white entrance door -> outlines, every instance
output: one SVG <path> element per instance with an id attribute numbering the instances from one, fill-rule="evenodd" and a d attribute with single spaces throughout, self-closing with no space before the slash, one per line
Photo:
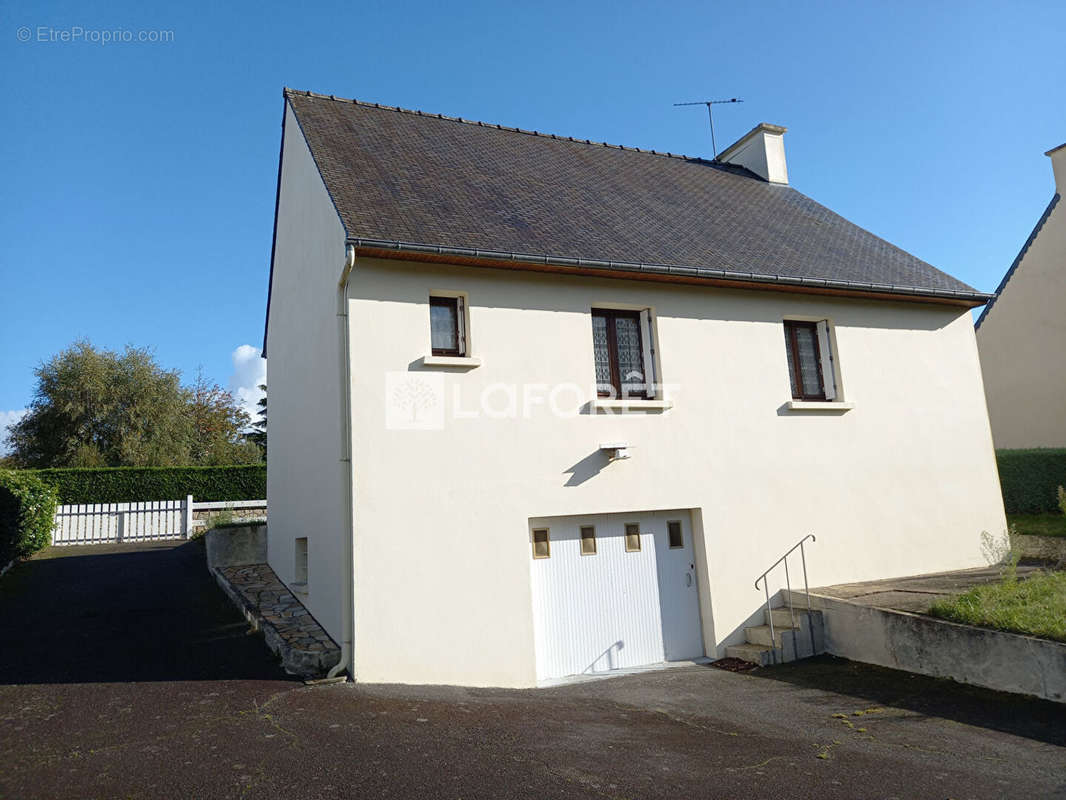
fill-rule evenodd
<path id="1" fill-rule="evenodd" d="M 538 680 L 701 657 L 703 653 L 698 595 L 689 511 L 679 511 L 544 518 L 530 520 L 531 562 Z"/>

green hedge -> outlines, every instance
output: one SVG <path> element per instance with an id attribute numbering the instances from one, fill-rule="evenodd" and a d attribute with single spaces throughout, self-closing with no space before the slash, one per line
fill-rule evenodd
<path id="1" fill-rule="evenodd" d="M 55 488 L 31 474 L 9 470 L 0 470 L 0 568 L 15 558 L 28 556 L 44 547 L 50 543 L 57 501 L 57 493 Z"/>
<path id="2" fill-rule="evenodd" d="M 56 487 L 61 504 L 74 504 L 134 502 L 184 499 L 190 493 L 198 501 L 226 501 L 257 500 L 266 499 L 266 466 L 261 464 L 249 465 L 202 467 L 164 467 L 66 468 L 25 471 Z"/>
<path id="3" fill-rule="evenodd" d="M 998 450 L 996 454 L 1005 508 L 1007 513 L 1029 514 L 1059 511 L 1057 499 L 1057 487 L 1066 485 L 1066 449 L 1026 449 L 1022 450 Z"/>

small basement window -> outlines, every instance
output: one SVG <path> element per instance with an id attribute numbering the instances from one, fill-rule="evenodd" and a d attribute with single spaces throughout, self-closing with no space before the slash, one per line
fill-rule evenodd
<path id="1" fill-rule="evenodd" d="M 639 523 L 625 523 L 625 548 L 626 552 L 639 552 L 641 549 L 641 541 Z"/>
<path id="2" fill-rule="evenodd" d="M 667 522 L 668 530 L 668 540 L 670 549 L 684 548 L 684 540 L 681 522 L 675 520 Z"/>
<path id="3" fill-rule="evenodd" d="M 594 526 L 584 526 L 580 527 L 581 545 L 580 551 L 582 555 L 595 555 L 597 551 L 595 532 Z"/>
<path id="4" fill-rule="evenodd" d="M 533 559 L 545 559 L 550 557 L 550 544 L 549 529 L 545 528 L 543 529 L 534 529 L 532 535 Z"/>
<path id="5" fill-rule="evenodd" d="M 814 322 L 808 321 L 784 320 L 786 354 L 793 400 L 806 401 L 830 401 L 837 398 L 836 380 L 829 334 L 828 320 Z"/>
<path id="6" fill-rule="evenodd" d="M 455 296 L 447 297 L 441 296 L 430 296 L 431 348 L 432 355 L 441 356 L 465 357 L 467 353 L 465 311 L 464 297 Z"/>
<path id="7" fill-rule="evenodd" d="M 295 539 L 294 570 L 294 574 L 293 583 L 305 585 L 308 583 L 308 541 L 307 537 L 300 537 Z"/>

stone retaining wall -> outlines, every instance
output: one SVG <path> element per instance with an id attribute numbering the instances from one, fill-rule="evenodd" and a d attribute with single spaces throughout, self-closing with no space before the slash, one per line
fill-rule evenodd
<path id="1" fill-rule="evenodd" d="M 267 528 L 265 524 L 252 524 L 213 529 L 207 532 L 205 541 L 207 565 L 221 587 L 256 630 L 262 632 L 269 648 L 280 657 L 284 669 L 291 674 L 306 678 L 320 678 L 340 660 L 341 650 L 302 604 L 280 580 L 267 563 Z"/>
<path id="2" fill-rule="evenodd" d="M 238 566 L 216 567 L 213 572 L 220 586 L 235 603 L 255 629 L 262 632 L 269 648 L 279 656 L 286 672 L 306 679 L 322 677 L 340 660 L 341 650 L 300 602 L 277 577 L 267 563 Z"/>

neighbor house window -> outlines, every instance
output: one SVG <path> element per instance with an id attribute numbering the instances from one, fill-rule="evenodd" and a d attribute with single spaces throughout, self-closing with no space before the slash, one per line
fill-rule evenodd
<path id="1" fill-rule="evenodd" d="M 430 314 L 432 355 L 441 356 L 466 356 L 465 308 L 462 297 L 430 296 Z"/>
<path id="2" fill-rule="evenodd" d="M 648 311 L 593 309 L 592 314 L 595 369 L 598 396 L 621 398 L 627 397 L 650 398 L 654 396 L 654 368 L 652 328 Z"/>
<path id="3" fill-rule="evenodd" d="M 596 544 L 595 530 L 594 526 L 582 526 L 580 529 L 580 549 L 581 555 L 595 555 L 597 551 Z"/>
<path id="4" fill-rule="evenodd" d="M 533 559 L 544 559 L 550 557 L 550 548 L 549 529 L 533 529 Z"/>
<path id="5" fill-rule="evenodd" d="M 641 542 L 639 524 L 635 523 L 627 523 L 625 526 L 625 548 L 626 552 L 639 552 L 641 549 Z"/>
<path id="6" fill-rule="evenodd" d="M 837 396 L 835 375 L 827 321 L 807 321 L 785 320 L 784 325 L 787 361 L 793 400 L 834 400 Z"/>

